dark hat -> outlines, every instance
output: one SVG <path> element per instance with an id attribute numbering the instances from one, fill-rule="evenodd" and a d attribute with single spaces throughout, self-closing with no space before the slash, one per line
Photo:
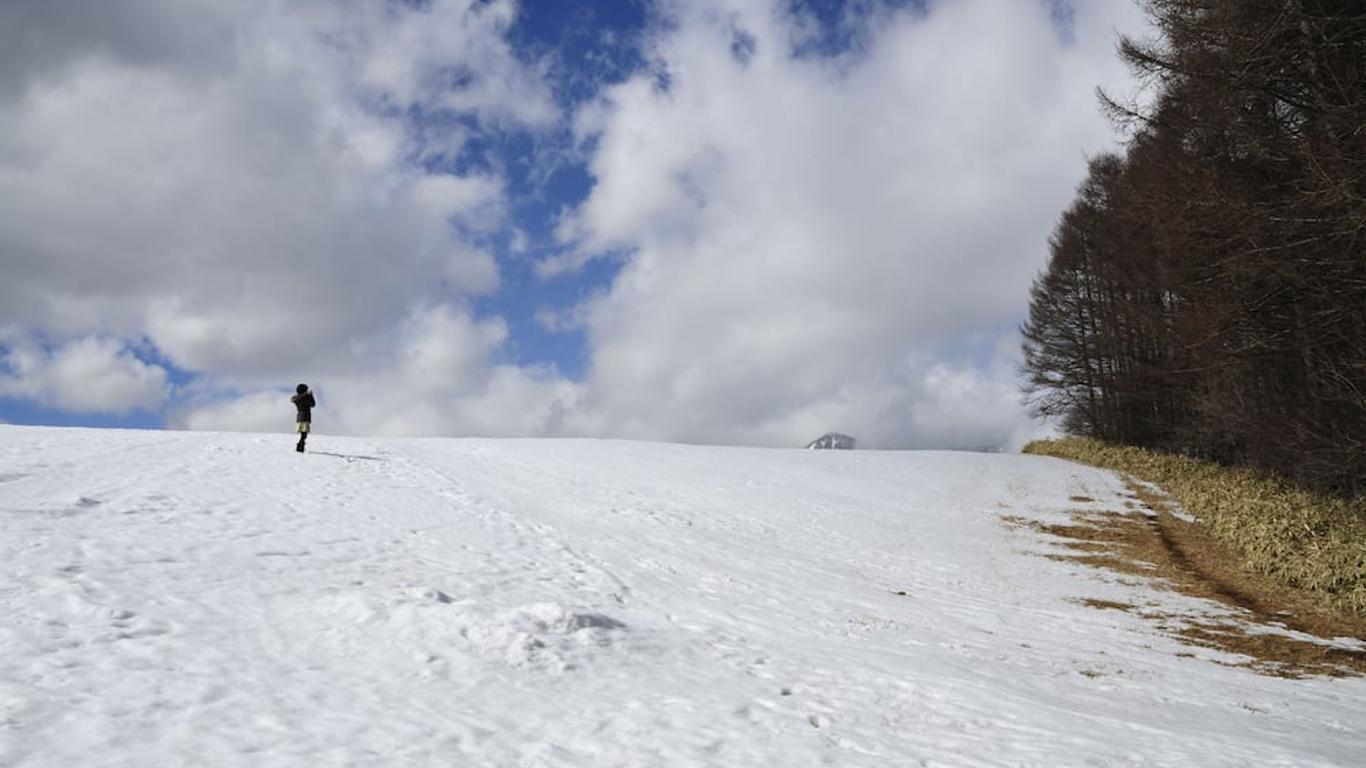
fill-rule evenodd
<path id="1" fill-rule="evenodd" d="M 301 383 L 296 386 L 296 393 L 302 394 L 308 391 L 308 388 L 306 384 Z"/>

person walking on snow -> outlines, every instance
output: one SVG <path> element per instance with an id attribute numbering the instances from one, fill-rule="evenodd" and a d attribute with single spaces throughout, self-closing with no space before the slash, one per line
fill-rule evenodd
<path id="1" fill-rule="evenodd" d="M 306 384 L 301 383 L 296 386 L 296 393 L 291 399 L 297 408 L 296 429 L 300 437 L 295 449 L 299 452 L 305 452 L 305 443 L 311 428 L 311 410 L 316 404 L 315 398 Z"/>

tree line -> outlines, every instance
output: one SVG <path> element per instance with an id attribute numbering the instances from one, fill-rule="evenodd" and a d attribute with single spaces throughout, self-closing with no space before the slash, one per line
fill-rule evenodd
<path id="1" fill-rule="evenodd" d="M 1144 4 L 1159 34 L 1152 40 L 1121 39 L 1119 53 L 1149 87 L 1142 107 L 1101 94 L 1103 106 L 1131 130 L 1126 152 L 1093 158 L 1087 176 L 1050 238 L 1050 262 L 1032 286 L 1029 316 L 1022 329 L 1027 398 L 1038 415 L 1057 418 L 1069 433 L 1265 468 L 1315 486 L 1350 493 L 1366 493 L 1366 0 L 1149 0 Z"/>

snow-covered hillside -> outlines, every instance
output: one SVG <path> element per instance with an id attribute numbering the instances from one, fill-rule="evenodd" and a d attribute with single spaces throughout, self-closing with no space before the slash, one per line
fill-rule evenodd
<path id="1" fill-rule="evenodd" d="M 1060 521 L 1081 496 L 1115 508 L 1126 490 L 1111 474 L 1041 457 L 933 452 L 778 451 L 599 441 L 337 439 L 316 435 L 309 455 L 294 454 L 292 436 L 0 428 L 0 766 L 156 765 L 764 766 L 1361 765 L 1366 758 L 1366 680 L 1286 680 L 1227 665 L 1234 657 L 1181 645 L 1135 615 L 1086 607 L 1083 599 L 1201 608 L 1196 600 L 1039 555 L 1057 545 L 1004 516 Z"/>

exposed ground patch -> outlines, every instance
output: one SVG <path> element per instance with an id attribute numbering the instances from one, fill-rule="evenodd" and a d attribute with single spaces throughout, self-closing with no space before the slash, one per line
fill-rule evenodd
<path id="1" fill-rule="evenodd" d="M 1150 580 L 1152 584 L 1194 597 L 1214 600 L 1234 610 L 1227 618 L 1163 611 L 1154 607 L 1100 600 L 1083 600 L 1079 603 L 1101 610 L 1119 610 L 1144 617 L 1179 641 L 1246 657 L 1246 661 L 1233 663 L 1269 675 L 1293 678 L 1312 676 L 1366 676 L 1366 645 L 1356 641 L 1366 640 L 1366 622 L 1324 612 L 1311 597 L 1238 566 L 1236 555 L 1194 523 L 1183 521 L 1170 511 L 1167 500 L 1130 481 L 1133 496 L 1126 511 L 1075 510 L 1067 523 L 1049 523 L 1012 516 L 1003 517 L 1005 524 L 1038 532 L 1056 539 L 1067 551 L 1043 555 L 1051 559 L 1071 562 Z"/>
<path id="2" fill-rule="evenodd" d="M 1297 485 L 1283 477 L 1247 468 L 1223 466 L 1214 462 L 1074 437 L 1030 443 L 1022 451 L 1114 470 L 1161 491 L 1179 505 L 1179 516 L 1188 520 L 1198 519 L 1202 529 L 1236 553 L 1239 566 L 1268 576 L 1283 585 L 1315 600 L 1322 610 L 1351 620 L 1366 621 L 1366 496 L 1350 497 L 1320 493 Z M 1072 493 L 1086 493 L 1085 488 L 1073 488 Z"/>

